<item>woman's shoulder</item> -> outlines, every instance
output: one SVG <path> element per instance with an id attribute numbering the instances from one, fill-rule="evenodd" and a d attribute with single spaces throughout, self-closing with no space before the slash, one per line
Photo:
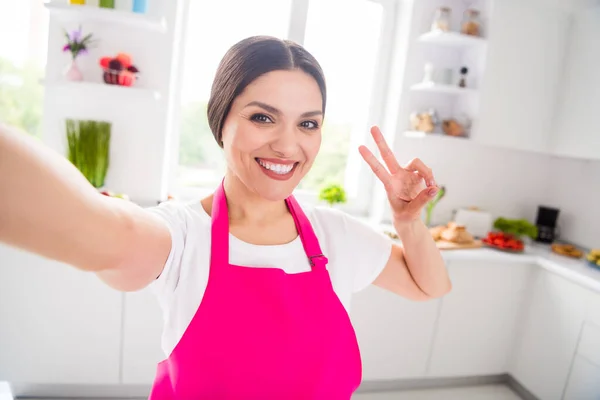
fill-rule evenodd
<path id="1" fill-rule="evenodd" d="M 201 202 L 198 200 L 185 201 L 172 200 L 163 202 L 157 206 L 152 207 L 145 209 L 148 211 L 158 215 L 169 222 L 176 224 L 182 224 L 187 225 L 191 223 L 203 225 L 210 225 L 210 217 L 203 208 Z"/>

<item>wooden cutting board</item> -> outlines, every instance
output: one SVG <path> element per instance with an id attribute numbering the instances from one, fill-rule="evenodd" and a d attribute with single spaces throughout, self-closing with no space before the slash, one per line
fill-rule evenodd
<path id="1" fill-rule="evenodd" d="M 462 244 L 450 242 L 442 240 L 438 240 L 440 241 L 436 241 L 437 247 L 441 250 L 449 250 L 470 249 L 474 249 L 481 248 L 483 244 L 481 240 L 475 240 L 474 242 L 467 244 Z"/>

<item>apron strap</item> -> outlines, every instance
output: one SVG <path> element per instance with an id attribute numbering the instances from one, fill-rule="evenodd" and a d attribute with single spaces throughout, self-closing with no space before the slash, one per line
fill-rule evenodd
<path id="1" fill-rule="evenodd" d="M 305 251 L 311 266 L 313 270 L 318 269 L 325 269 L 328 262 L 327 257 L 323 254 L 316 236 L 310 222 L 295 198 L 292 194 L 285 200 L 295 222 Z"/>
<path id="2" fill-rule="evenodd" d="M 211 255 L 210 268 L 211 274 L 215 268 L 229 264 L 229 220 L 227 202 L 222 181 L 214 193 L 212 206 L 211 219 Z"/>

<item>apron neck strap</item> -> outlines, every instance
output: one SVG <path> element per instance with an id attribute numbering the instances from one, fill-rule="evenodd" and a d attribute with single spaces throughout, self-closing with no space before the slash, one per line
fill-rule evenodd
<path id="1" fill-rule="evenodd" d="M 229 265 L 229 217 L 226 196 L 224 190 L 223 181 L 214 192 L 211 216 L 211 264 L 218 265 Z M 324 269 L 328 261 L 322 252 L 317 238 L 309 221 L 297 201 L 293 196 L 289 196 L 285 201 L 293 218 L 305 251 L 310 263 L 312 269 Z"/>

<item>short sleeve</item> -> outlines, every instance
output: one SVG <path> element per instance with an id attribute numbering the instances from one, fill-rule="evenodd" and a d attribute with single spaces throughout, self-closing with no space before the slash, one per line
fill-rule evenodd
<path id="1" fill-rule="evenodd" d="M 186 214 L 184 209 L 185 205 L 174 201 L 162 202 L 159 206 L 149 208 L 146 210 L 159 217 L 166 222 L 171 236 L 171 247 L 169 255 L 161 273 L 149 286 L 152 291 L 157 295 L 161 297 L 167 296 L 175 291 L 179 280 L 184 250 L 185 240 L 187 233 L 187 223 Z"/>
<path id="2" fill-rule="evenodd" d="M 344 223 L 346 230 L 345 234 L 346 250 L 353 266 L 354 275 L 353 286 L 353 292 L 356 293 L 368 287 L 379 275 L 386 265 L 390 257 L 393 243 L 390 239 L 381 232 L 377 231 L 374 226 L 364 221 L 349 215 L 343 213 Z"/>

